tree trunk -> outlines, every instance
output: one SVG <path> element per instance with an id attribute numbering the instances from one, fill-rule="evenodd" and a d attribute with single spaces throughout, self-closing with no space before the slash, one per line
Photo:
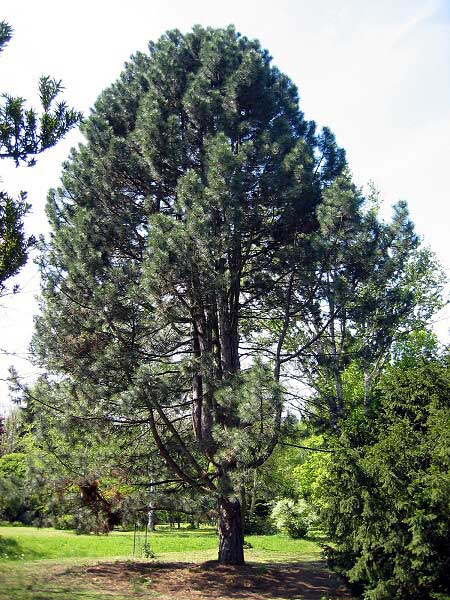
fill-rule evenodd
<path id="1" fill-rule="evenodd" d="M 364 371 L 364 411 L 366 415 L 368 414 L 370 406 L 370 375 L 369 370 L 367 366 L 365 366 Z"/>
<path id="2" fill-rule="evenodd" d="M 241 511 L 241 521 L 243 525 L 244 526 L 247 513 L 247 502 L 245 485 L 241 484 L 239 488 L 239 499 Z"/>
<path id="3" fill-rule="evenodd" d="M 232 500 L 224 497 L 219 497 L 219 549 L 218 560 L 220 564 L 236 565 L 240 565 L 244 564 L 243 538 L 243 533 L 240 502 L 236 499 Z"/>
<path id="4" fill-rule="evenodd" d="M 153 531 L 155 531 L 155 524 L 154 511 L 153 506 L 150 506 L 147 514 L 148 520 L 147 519 L 147 524 L 148 530 Z"/>
<path id="5" fill-rule="evenodd" d="M 255 510 L 256 499 L 257 481 L 257 470 L 256 468 L 254 469 L 253 480 L 251 495 L 251 498 L 249 514 L 253 517 Z"/>

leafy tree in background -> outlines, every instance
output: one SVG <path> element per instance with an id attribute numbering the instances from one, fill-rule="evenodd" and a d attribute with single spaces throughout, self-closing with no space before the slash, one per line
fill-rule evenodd
<path id="1" fill-rule="evenodd" d="M 73 109 L 69 109 L 65 102 L 55 102 L 63 88 L 61 82 L 46 76 L 39 80 L 39 96 L 43 111 L 39 116 L 34 109 L 26 108 L 24 98 L 14 97 L 6 93 L 2 94 L 0 104 L 0 159 L 12 159 L 18 167 L 22 163 L 32 166 L 35 162 L 36 155 L 53 146 L 81 119 L 81 114 Z M 29 209 L 25 192 L 21 192 L 19 199 L 12 198 L 4 191 L 0 191 L 0 293 L 4 288 L 5 281 L 17 273 L 26 261 L 28 249 L 32 240 L 27 238 L 23 229 L 23 217 Z M 7 22 L 0 21 L 0 53 L 11 39 L 13 30 Z"/>
<path id="2" fill-rule="evenodd" d="M 318 228 L 311 236 L 310 250 L 314 261 L 308 278 L 302 278 L 303 294 L 306 299 L 302 314 L 291 334 L 292 355 L 297 358 L 297 369 L 291 374 L 301 385 L 314 390 L 314 395 L 291 394 L 290 398 L 306 416 L 313 416 L 324 431 L 337 432 L 352 412 L 360 410 L 369 416 L 373 407 L 372 391 L 396 341 L 425 325 L 442 305 L 443 272 L 432 253 L 428 249 L 421 247 L 405 203 L 401 202 L 394 206 L 393 220 L 387 223 L 380 220 L 378 213 L 378 199 L 374 191 L 367 198 L 353 184 L 348 172 L 343 172 L 323 193 L 323 199 L 317 210 Z"/>
<path id="3" fill-rule="evenodd" d="M 24 517 L 30 508 L 30 504 L 29 493 L 26 487 L 26 459 L 27 457 L 25 453 L 11 453 L 0 456 L 0 520 L 7 520 L 16 521 Z"/>
<path id="4" fill-rule="evenodd" d="M 38 482 L 33 472 L 34 464 L 40 460 L 38 449 L 30 432 L 30 428 L 22 419 L 22 409 L 16 409 L 7 418 L 5 424 L 5 434 L 0 452 L 0 520 L 17 521 L 27 524 L 41 525 L 43 517 L 48 513 L 50 496 L 47 481 L 49 477 L 40 478 Z"/>

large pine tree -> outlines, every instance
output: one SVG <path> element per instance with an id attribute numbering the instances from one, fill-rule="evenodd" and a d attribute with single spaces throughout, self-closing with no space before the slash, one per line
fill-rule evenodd
<path id="1" fill-rule="evenodd" d="M 316 209 L 324 191 L 345 168 L 345 156 L 327 129 L 316 135 L 314 123 L 306 121 L 299 110 L 297 88 L 271 62 L 271 57 L 257 42 L 241 36 L 232 28 L 214 30 L 197 27 L 188 35 L 173 30 L 149 46 L 149 53 L 133 56 L 118 81 L 101 94 L 83 128 L 87 142 L 72 154 L 64 169 L 61 187 L 49 194 L 48 213 L 54 233 L 42 261 L 44 287 L 42 313 L 38 320 L 33 348 L 48 371 L 64 379 L 73 398 L 82 397 L 85 415 L 150 429 L 158 450 L 179 482 L 217 496 L 219 515 L 219 562 L 239 565 L 244 560 L 240 505 L 238 495 L 240 473 L 263 464 L 275 447 L 282 425 L 283 388 L 279 380 L 291 348 L 290 328 L 301 316 L 305 300 L 300 281 L 309 273 L 308 234 L 317 229 Z"/>

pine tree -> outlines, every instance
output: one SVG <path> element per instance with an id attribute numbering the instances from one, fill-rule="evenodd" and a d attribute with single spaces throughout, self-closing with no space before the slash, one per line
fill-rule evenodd
<path id="1" fill-rule="evenodd" d="M 291 327 L 301 315 L 297 291 L 308 267 L 307 236 L 317 228 L 316 209 L 325 191 L 345 167 L 345 156 L 328 129 L 316 135 L 314 123 L 306 121 L 299 110 L 296 86 L 272 65 L 269 53 L 231 28 L 214 30 L 197 27 L 189 34 L 171 31 L 149 46 L 149 55 L 139 53 L 130 60 L 118 81 L 101 94 L 83 128 L 87 143 L 73 152 L 64 169 L 61 187 L 49 194 L 48 213 L 53 229 L 51 242 L 42 260 L 44 297 L 33 345 L 41 364 L 71 385 L 74 395 L 81 394 L 93 416 L 119 421 L 125 426 L 148 425 L 160 454 L 179 482 L 217 497 L 219 516 L 219 562 L 243 564 L 243 542 L 239 493 L 240 474 L 263 464 L 271 454 L 279 438 L 283 420 L 283 356 Z M 260 350 L 270 345 L 269 359 Z"/>

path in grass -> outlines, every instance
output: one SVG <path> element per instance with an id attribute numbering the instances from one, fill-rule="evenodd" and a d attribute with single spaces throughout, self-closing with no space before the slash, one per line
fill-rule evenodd
<path id="1" fill-rule="evenodd" d="M 152 534 L 152 544 L 157 553 L 157 560 L 150 561 L 130 556 L 134 535 L 126 533 L 115 533 L 109 536 L 77 536 L 69 532 L 23 528 L 0 528 L 0 547 L 9 546 L 10 558 L 0 560 L 0 600 L 149 600 L 155 598 L 162 600 L 311 600 L 351 598 L 319 559 L 320 548 L 313 541 L 288 539 L 281 536 L 251 536 L 252 549 L 246 551 L 247 566 L 239 567 L 225 567 L 215 563 L 217 538 L 212 530 L 188 531 L 161 531 L 156 535 Z M 20 551 L 27 559 L 11 560 L 14 543 L 14 553 Z M 113 561 L 111 556 L 120 556 L 124 557 Z M 49 555 L 58 559 L 48 560 Z"/>

